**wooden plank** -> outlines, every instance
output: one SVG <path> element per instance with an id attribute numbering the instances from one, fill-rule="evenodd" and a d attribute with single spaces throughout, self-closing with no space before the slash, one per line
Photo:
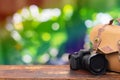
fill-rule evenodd
<path id="1" fill-rule="evenodd" d="M 0 80 L 49 80 L 47 79 L 54 80 L 77 80 L 75 79 L 80 80 L 96 80 L 100 79 L 101 80 L 120 80 L 120 74 L 118 73 L 109 72 L 104 75 L 98 75 L 100 76 L 93 75 L 87 71 L 83 70 L 76 71 L 72 71 L 70 70 L 68 65 L 60 65 L 62 66 L 56 65 L 36 65 L 34 66 L 30 65 L 32 66 L 18 65 L 1 65 L 0 68 Z"/>

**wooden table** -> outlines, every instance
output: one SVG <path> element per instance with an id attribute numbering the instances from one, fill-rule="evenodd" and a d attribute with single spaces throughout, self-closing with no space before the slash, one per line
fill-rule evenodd
<path id="1" fill-rule="evenodd" d="M 120 74 L 118 73 L 109 72 L 104 75 L 101 75 L 97 76 L 93 75 L 90 73 L 84 70 L 74 71 L 72 71 L 70 70 L 68 65 L 60 65 L 62 66 L 54 65 L 36 65 L 32 66 L 18 65 L 6 65 L 8 66 L 2 65 L 4 66 L 0 66 L 0 80 L 49 80 L 47 79 L 54 80 L 76 80 L 74 79 L 81 80 L 100 80 L 98 79 L 103 80 L 120 80 Z"/>

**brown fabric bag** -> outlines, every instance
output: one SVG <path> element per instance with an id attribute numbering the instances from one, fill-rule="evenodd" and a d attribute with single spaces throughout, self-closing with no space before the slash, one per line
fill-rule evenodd
<path id="1" fill-rule="evenodd" d="M 97 39 L 99 39 L 99 46 L 97 46 L 97 47 L 97 51 L 99 51 L 106 55 L 107 61 L 108 59 L 108 64 L 109 64 L 108 66 L 109 70 L 117 72 L 120 72 L 120 26 L 116 25 L 112 25 L 113 21 L 112 19 L 109 24 L 102 25 L 98 25 L 94 27 L 91 31 L 90 36 L 90 40 L 95 48 L 96 46 L 94 46 L 96 44 L 95 41 Z M 118 21 L 120 20 L 118 19 L 117 19 Z"/>

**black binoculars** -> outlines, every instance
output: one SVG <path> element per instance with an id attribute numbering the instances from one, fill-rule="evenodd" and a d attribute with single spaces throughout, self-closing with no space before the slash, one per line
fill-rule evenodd
<path id="1" fill-rule="evenodd" d="M 94 53 L 90 53 L 93 51 L 89 50 L 80 50 L 79 52 L 75 52 L 74 54 L 69 55 L 70 69 L 73 70 L 85 69 L 89 71 L 93 74 L 97 75 L 104 74 L 106 72 L 108 63 L 106 59 L 104 54 L 96 53 L 92 54 Z"/>

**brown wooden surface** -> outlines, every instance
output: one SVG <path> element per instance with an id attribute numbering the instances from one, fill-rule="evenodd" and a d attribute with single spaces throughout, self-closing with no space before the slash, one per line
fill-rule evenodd
<path id="1" fill-rule="evenodd" d="M 53 65 L 45 65 L 29 66 L 21 66 L 9 65 L 7 66 L 0 66 L 0 80 L 48 80 L 46 79 L 55 80 L 71 80 L 75 79 L 80 80 L 100 80 L 98 79 L 103 80 L 120 80 L 120 74 L 118 73 L 109 72 L 104 75 L 101 75 L 97 76 L 93 75 L 86 71 L 82 70 L 76 71 L 72 71 L 70 70 L 68 65 L 57 66 Z"/>

